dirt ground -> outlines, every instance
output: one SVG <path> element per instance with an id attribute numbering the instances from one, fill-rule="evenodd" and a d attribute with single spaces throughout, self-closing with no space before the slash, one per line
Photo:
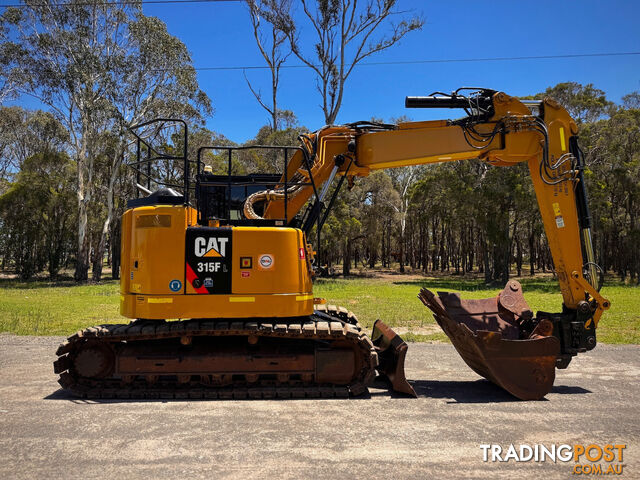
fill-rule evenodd
<path id="1" fill-rule="evenodd" d="M 0 475 L 4 478 L 248 478 L 534 478 L 570 478 L 576 462 L 483 462 L 482 444 L 499 444 L 506 450 L 509 444 L 524 445 L 625 444 L 622 478 L 640 478 L 640 346 L 599 346 L 593 351 L 577 357 L 567 370 L 558 371 L 554 389 L 542 402 L 521 402 L 474 374 L 459 358 L 450 344 L 410 344 L 406 371 L 420 397 L 416 399 L 399 397 L 382 388 L 371 388 L 368 398 L 344 400 L 154 401 L 84 401 L 72 398 L 58 388 L 51 364 L 59 338 L 0 335 Z"/>

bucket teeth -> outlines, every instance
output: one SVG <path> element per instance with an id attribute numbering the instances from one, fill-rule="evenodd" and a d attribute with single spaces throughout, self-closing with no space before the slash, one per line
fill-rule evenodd
<path id="1" fill-rule="evenodd" d="M 520 284 L 511 280 L 498 296 L 479 300 L 462 300 L 457 293 L 439 292 L 437 296 L 427 289 L 422 289 L 418 297 L 433 313 L 435 318 L 467 365 L 480 375 L 506 390 L 517 398 L 524 400 L 542 399 L 551 389 L 555 378 L 555 364 L 560 351 L 560 344 L 557 338 L 551 335 L 553 329 L 541 322 L 530 332 L 533 315 L 523 296 Z"/>

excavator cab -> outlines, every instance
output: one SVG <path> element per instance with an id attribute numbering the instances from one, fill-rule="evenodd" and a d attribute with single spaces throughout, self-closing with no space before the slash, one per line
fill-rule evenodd
<path id="1" fill-rule="evenodd" d="M 264 204 L 257 205 L 256 219 L 245 216 L 244 207 L 247 198 L 259 192 L 275 189 L 281 184 L 282 172 L 286 170 L 289 159 L 300 148 L 293 146 L 267 146 L 263 145 L 247 146 L 214 146 L 202 146 L 197 151 L 196 169 L 194 185 L 199 224 L 205 226 L 212 224 L 278 226 L 287 226 L 286 215 L 281 218 L 263 218 Z M 269 166 L 274 172 L 250 172 L 242 175 L 236 172 L 235 162 L 240 155 L 264 169 Z M 302 179 L 298 181 L 287 181 L 283 199 L 285 213 L 289 204 L 288 191 L 292 188 L 298 188 L 311 185 Z M 213 174 L 212 162 L 218 163 L 218 169 L 225 173 Z"/>
<path id="2" fill-rule="evenodd" d="M 245 200 L 252 194 L 267 189 L 278 183 L 281 175 L 275 174 L 223 175 L 214 175 L 208 168 L 204 172 L 197 175 L 196 182 L 196 195 L 198 207 L 198 224 L 208 226 L 211 222 L 228 221 L 238 221 L 244 218 L 242 212 Z M 264 223 L 274 223 L 266 221 Z"/>

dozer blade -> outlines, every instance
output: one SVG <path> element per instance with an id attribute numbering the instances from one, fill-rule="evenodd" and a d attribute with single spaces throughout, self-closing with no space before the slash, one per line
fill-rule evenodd
<path id="1" fill-rule="evenodd" d="M 410 395 L 410 396 L 417 397 L 416 393 L 412 386 L 407 382 L 404 370 L 404 365 L 406 354 L 408 347 L 405 341 L 381 320 L 377 320 L 374 324 L 371 337 L 378 354 L 379 364 L 377 368 L 378 372 L 390 380 L 393 390 Z"/>
<path id="2" fill-rule="evenodd" d="M 438 292 L 438 296 L 423 288 L 418 296 L 422 302 L 433 311 L 434 317 L 465 362 L 477 373 L 522 400 L 535 400 L 543 398 L 552 388 L 555 377 L 556 360 L 560 352 L 560 341 L 552 335 L 553 325 L 549 320 L 542 320 L 536 324 L 533 320 L 533 315 L 523 296 L 521 286 L 518 281 L 510 281 L 497 297 L 478 300 L 462 300 L 457 293 Z"/>

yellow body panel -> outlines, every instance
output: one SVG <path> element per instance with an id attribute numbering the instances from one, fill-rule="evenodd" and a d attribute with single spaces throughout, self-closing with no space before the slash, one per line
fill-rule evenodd
<path id="1" fill-rule="evenodd" d="M 285 294 L 265 294 L 249 296 L 223 295 L 193 295 L 177 294 L 164 296 L 140 295 L 121 295 L 120 312 L 123 316 L 130 318 L 165 319 L 190 318 L 240 318 L 263 317 L 293 317 L 310 315 L 313 311 L 313 295 Z"/>
<path id="2" fill-rule="evenodd" d="M 196 213 L 191 207 L 159 205 L 134 208 L 127 211 L 122 220 L 121 314 L 130 318 L 162 319 L 167 318 L 212 318 L 287 317 L 309 315 L 314 311 L 309 261 L 306 257 L 306 242 L 303 234 L 299 229 L 276 227 L 226 227 L 212 229 L 195 225 Z M 211 293 L 200 284 L 194 283 L 194 273 L 190 273 L 186 261 L 188 243 L 187 229 L 195 239 L 202 232 L 203 238 L 216 232 L 231 234 L 231 244 L 224 253 L 230 252 L 230 261 L 224 265 L 230 268 L 230 290 L 223 293 Z M 223 255 L 209 251 L 200 257 L 191 272 L 197 270 L 201 263 L 214 265 L 223 261 Z"/>
<path id="3" fill-rule="evenodd" d="M 159 205 L 140 207 L 126 211 L 122 220 L 121 257 L 121 294 L 143 294 L 168 295 L 173 294 L 169 287 L 170 281 L 175 278 L 183 281 L 185 252 L 185 231 L 188 225 L 196 223 L 196 210 L 182 206 Z"/>

